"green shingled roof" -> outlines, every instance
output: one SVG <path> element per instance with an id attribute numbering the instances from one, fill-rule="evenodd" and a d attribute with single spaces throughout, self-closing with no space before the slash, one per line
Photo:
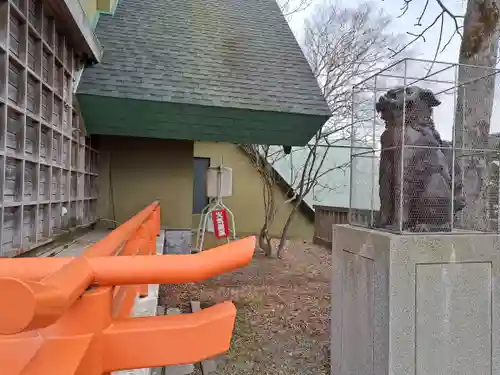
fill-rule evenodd
<path id="1" fill-rule="evenodd" d="M 149 136 L 163 138 L 224 141 L 241 143 L 304 144 L 325 122 L 330 112 L 299 46 L 274 0 L 188 0 L 120 0 L 114 16 L 106 15 L 101 16 L 96 32 L 104 48 L 102 63 L 84 71 L 77 93 L 89 134 L 143 135 L 146 129 Z"/>

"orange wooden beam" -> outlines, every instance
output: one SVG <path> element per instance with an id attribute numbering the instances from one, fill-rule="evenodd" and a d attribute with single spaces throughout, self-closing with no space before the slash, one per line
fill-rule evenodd
<path id="1" fill-rule="evenodd" d="M 251 262 L 255 248 L 255 237 L 249 237 L 196 254 L 179 255 L 138 256 L 107 258 L 101 258 L 89 261 L 93 270 L 95 282 L 100 285 L 160 284 L 172 284 L 202 281 L 247 265 Z"/>
<path id="2" fill-rule="evenodd" d="M 75 259 L 74 257 L 66 257 L 62 258 L 50 257 L 44 258 L 0 258 L 0 277 L 10 277 L 30 281 L 38 281 L 51 274 L 57 271 Z"/>
<path id="3" fill-rule="evenodd" d="M 31 362 L 42 345 L 43 343 L 43 337 L 36 332 L 33 331 L 13 336 L 0 336 L 0 373 L 7 373 L 7 368 L 9 375 L 21 374 L 27 363 Z"/>
<path id="4" fill-rule="evenodd" d="M 249 237 L 196 254 L 177 255 L 102 257 L 87 259 L 94 276 L 94 283 L 101 285 L 116 285 L 148 283 L 184 283 L 204 280 L 215 276 L 247 265 L 252 259 L 255 247 L 255 237 Z M 35 281 L 55 272 L 76 258 L 17 258 L 15 259 L 0 259 L 0 278 L 10 277 L 18 279 Z"/>
<path id="5" fill-rule="evenodd" d="M 224 302 L 196 313 L 179 315 L 173 315 L 128 319 L 116 322 L 103 333 L 103 345 L 104 371 L 108 372 L 121 370 L 193 363 L 218 355 L 228 350 L 235 321 L 236 309 L 231 302 Z"/>
<path id="6" fill-rule="evenodd" d="M 0 296 L 7 302 L 2 304 L 0 311 L 0 334 L 12 334 L 27 330 L 42 328 L 54 323 L 83 293 L 92 282 L 93 278 L 92 271 L 86 259 L 82 257 L 69 262 L 56 272 L 49 275 L 39 282 L 27 281 L 8 277 L 0 279 Z"/>
<path id="7" fill-rule="evenodd" d="M 113 318 L 123 318 L 128 317 L 134 305 L 139 289 L 139 285 L 128 285 L 126 286 L 121 286 L 117 288 L 113 300 L 112 314 Z"/>
<path id="8" fill-rule="evenodd" d="M 36 263 L 26 262 L 22 259 L 10 259 L 0 260 L 0 298 L 6 298 L 0 309 L 0 334 L 11 334 L 31 329 L 43 328 L 55 322 L 83 292 L 93 282 L 102 286 L 149 284 L 169 284 L 201 281 L 247 265 L 252 259 L 255 246 L 255 237 L 249 237 L 198 254 L 180 255 L 103 257 L 93 258 L 80 257 L 62 265 L 59 270 L 39 281 L 26 281 L 11 277 L 12 272 L 27 264 L 36 265 Z M 16 266 L 9 270 L 5 264 Z"/>
<path id="9" fill-rule="evenodd" d="M 237 310 L 231 302 L 225 302 L 191 314 L 124 319 L 118 319 L 102 332 L 92 330 L 76 335 L 66 330 L 49 329 L 46 333 L 42 330 L 39 335 L 33 332 L 0 338 L 0 369 L 8 369 L 8 375 L 67 375 L 71 374 L 92 375 L 99 375 L 104 372 L 198 362 L 225 352 L 229 348 Z M 77 303 L 92 304 L 92 300 Z"/>
<path id="10" fill-rule="evenodd" d="M 118 370 L 192 363 L 220 354 L 229 348 L 236 312 L 234 305 L 229 301 L 189 315 L 138 318 L 128 318 L 137 292 L 147 284 L 176 283 L 200 281 L 246 265 L 252 260 L 256 238 L 251 237 L 195 255 L 155 255 L 156 236 L 159 232 L 160 205 L 154 203 L 126 222 L 78 258 L 0 259 L 0 322 L 0 373 L 7 371 L 9 375 L 100 375 Z M 124 240 L 127 245 L 121 250 Z"/>
<path id="11" fill-rule="evenodd" d="M 133 217 L 110 233 L 109 235 L 86 250 L 83 255 L 87 257 L 93 257 L 117 255 L 117 251 L 122 245 L 124 241 L 130 239 L 140 226 L 142 224 L 146 222 L 151 215 L 158 216 L 155 212 L 157 209 L 159 213 L 159 206 L 158 201 L 150 205 Z M 155 235 L 159 235 L 159 222 L 155 229 Z"/>
<path id="12" fill-rule="evenodd" d="M 35 355 L 19 373 L 9 373 L 9 375 L 62 375 L 75 374 L 80 366 L 83 359 L 92 342 L 93 334 L 45 340 L 43 344 Z"/>

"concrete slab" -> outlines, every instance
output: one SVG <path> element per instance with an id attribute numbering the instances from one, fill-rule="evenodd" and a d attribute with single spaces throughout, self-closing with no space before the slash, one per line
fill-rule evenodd
<path id="1" fill-rule="evenodd" d="M 87 233 L 82 236 L 77 238 L 72 242 L 59 247 L 51 251 L 44 256 L 47 256 L 54 252 L 56 257 L 71 257 L 78 256 L 82 254 L 84 250 L 96 243 L 108 235 L 112 230 L 96 229 L 92 231 Z"/>

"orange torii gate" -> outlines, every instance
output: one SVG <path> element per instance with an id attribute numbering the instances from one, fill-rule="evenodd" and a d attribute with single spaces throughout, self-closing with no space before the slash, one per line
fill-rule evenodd
<path id="1" fill-rule="evenodd" d="M 231 302 L 225 302 L 192 314 L 131 318 L 130 313 L 137 295 L 147 295 L 147 284 L 182 283 L 200 281 L 246 265 L 252 260 L 256 238 L 250 237 L 197 254 L 189 255 L 156 255 L 156 238 L 160 230 L 160 205 L 155 202 L 110 233 L 107 237 L 85 251 L 82 256 L 71 258 L 30 258 L 0 259 L 0 373 L 7 375 L 99 375 L 121 370 L 193 363 L 218 355 L 229 349 L 237 309 Z"/>

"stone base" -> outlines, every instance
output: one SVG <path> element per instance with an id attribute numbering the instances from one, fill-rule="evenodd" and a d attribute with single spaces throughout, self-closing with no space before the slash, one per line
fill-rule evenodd
<path id="1" fill-rule="evenodd" d="M 493 234 L 429 234 L 399 235 L 346 225 L 336 225 L 333 231 L 331 343 L 331 375 L 483 375 L 500 374 L 500 285 L 498 276 L 500 271 L 500 236 Z"/>

